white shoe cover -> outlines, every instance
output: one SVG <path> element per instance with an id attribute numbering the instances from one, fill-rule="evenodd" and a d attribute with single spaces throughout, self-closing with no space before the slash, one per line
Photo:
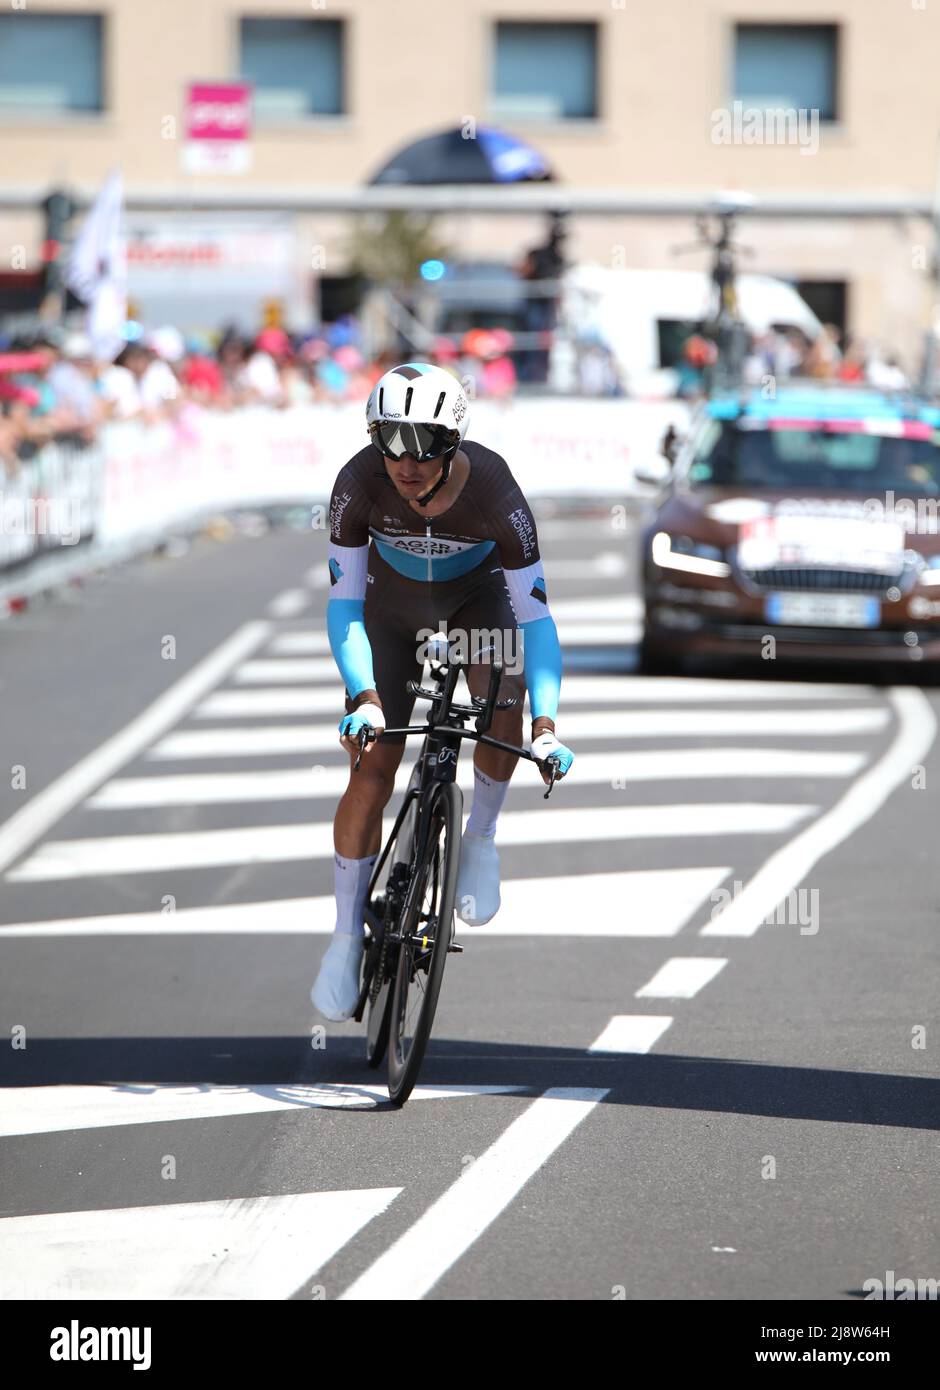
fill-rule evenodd
<path id="1" fill-rule="evenodd" d="M 342 1021 L 351 1017 L 355 1011 L 360 991 L 360 970 L 365 938 L 344 933 L 335 933 L 321 964 L 316 981 L 311 990 L 311 1001 L 321 1014 L 333 1021 Z"/>
<path id="2" fill-rule="evenodd" d="M 494 839 L 465 832 L 462 837 L 457 892 L 456 911 L 461 920 L 469 926 L 481 925 L 489 921 L 498 911 L 500 904 L 499 879 L 499 858 Z"/>

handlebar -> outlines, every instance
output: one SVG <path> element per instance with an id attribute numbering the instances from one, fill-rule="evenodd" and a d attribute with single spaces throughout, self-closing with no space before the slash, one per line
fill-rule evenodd
<path id="1" fill-rule="evenodd" d="M 549 771 L 549 781 L 543 799 L 548 799 L 559 773 L 560 760 L 556 754 L 551 754 L 544 759 L 539 759 L 528 750 L 482 735 L 475 734 L 463 729 L 455 728 L 452 733 L 459 738 L 465 738 L 515 754 L 524 759 L 532 761 L 541 769 L 546 767 Z M 378 734 L 374 728 L 364 726 L 357 735 L 358 751 L 353 767 L 354 772 L 359 770 L 362 754 L 367 744 L 391 735 L 409 735 L 419 733 L 426 734 L 429 726 L 423 725 L 397 729 L 385 729 Z"/>

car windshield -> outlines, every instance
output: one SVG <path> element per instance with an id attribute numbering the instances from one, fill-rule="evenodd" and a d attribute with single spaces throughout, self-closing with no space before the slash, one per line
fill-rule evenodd
<path id="1" fill-rule="evenodd" d="M 813 428 L 741 428 L 733 423 L 710 420 L 702 433 L 689 473 L 689 484 L 745 486 L 754 489 L 798 488 L 807 490 L 888 491 L 933 495 L 940 493 L 940 448 L 930 439 L 885 436 L 856 430 L 839 430 L 838 425 Z"/>

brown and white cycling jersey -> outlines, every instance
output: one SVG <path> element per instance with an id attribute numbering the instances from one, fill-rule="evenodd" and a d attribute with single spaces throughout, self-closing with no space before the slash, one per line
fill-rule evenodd
<path id="1" fill-rule="evenodd" d="M 470 472 L 455 502 L 439 516 L 422 518 L 397 492 L 375 447 L 368 444 L 342 468 L 336 479 L 330 503 L 330 550 L 331 598 L 362 599 L 365 593 L 370 539 L 379 557 L 405 578 L 421 583 L 443 583 L 467 574 L 494 554 L 501 565 L 517 622 L 531 622 L 549 614 L 535 522 L 530 507 L 503 457 L 475 441 L 464 441 L 462 448 L 470 462 Z"/>

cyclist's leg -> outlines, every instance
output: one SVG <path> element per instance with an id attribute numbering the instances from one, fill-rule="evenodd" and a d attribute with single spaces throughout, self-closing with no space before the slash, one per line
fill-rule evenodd
<path id="1" fill-rule="evenodd" d="M 491 664 L 497 658 L 504 664 L 497 699 L 515 698 L 518 702 L 511 710 L 495 711 L 489 733 L 502 741 L 521 746 L 525 687 L 520 639 L 501 568 L 485 564 L 485 573 L 465 597 L 449 621 L 449 630 L 466 644 L 468 663 L 465 674 L 472 695 L 484 697 L 488 692 Z M 518 756 L 477 744 L 474 755 L 474 790 L 470 813 L 462 839 L 457 895 L 457 913 L 467 925 L 480 925 L 490 920 L 500 908 L 499 859 L 495 844 L 497 824 Z"/>
<path id="2" fill-rule="evenodd" d="M 423 669 L 417 658 L 418 641 L 416 633 L 421 624 L 423 596 L 414 581 L 404 580 L 378 557 L 370 557 L 370 575 L 365 608 L 365 624 L 372 651 L 377 688 L 388 728 L 407 726 L 414 708 L 414 696 L 407 693 L 407 681 L 420 681 Z M 376 855 L 380 847 L 382 815 L 394 789 L 395 777 L 405 748 L 405 736 L 383 738 L 362 755 L 358 771 L 353 771 L 354 755 L 350 755 L 350 779 L 334 819 L 334 845 L 338 855 L 356 859 Z M 347 692 L 347 712 L 352 703 Z"/>
<path id="3" fill-rule="evenodd" d="M 511 710 L 495 711 L 490 732 L 492 737 L 520 746 L 523 738 L 523 710 L 526 688 L 523 670 L 522 632 L 517 628 L 502 570 L 484 561 L 485 573 L 450 619 L 450 630 L 467 634 L 467 649 L 471 658 L 466 673 L 469 689 L 474 696 L 485 697 L 488 691 L 491 664 L 494 656 L 502 661 L 503 669 L 498 692 L 498 700 L 516 699 L 517 703 Z M 519 759 L 516 755 L 477 744 L 474 756 L 474 766 L 489 778 L 508 783 Z"/>
<path id="4" fill-rule="evenodd" d="M 327 1017 L 336 1021 L 351 1018 L 357 1004 L 364 932 L 364 911 L 370 878 L 381 844 L 382 814 L 394 789 L 395 775 L 404 750 L 404 736 L 375 743 L 362 756 L 358 771 L 353 770 L 355 757 L 351 754 L 349 783 L 334 816 L 334 883 L 336 914 L 334 934 L 311 992 L 312 1003 Z M 389 728 L 407 725 L 415 699 L 406 692 L 406 681 L 421 678 L 415 643 L 385 588 L 384 576 L 377 573 L 367 589 L 365 623 L 372 650 L 378 692 Z M 352 704 L 347 691 L 347 713 Z"/>

